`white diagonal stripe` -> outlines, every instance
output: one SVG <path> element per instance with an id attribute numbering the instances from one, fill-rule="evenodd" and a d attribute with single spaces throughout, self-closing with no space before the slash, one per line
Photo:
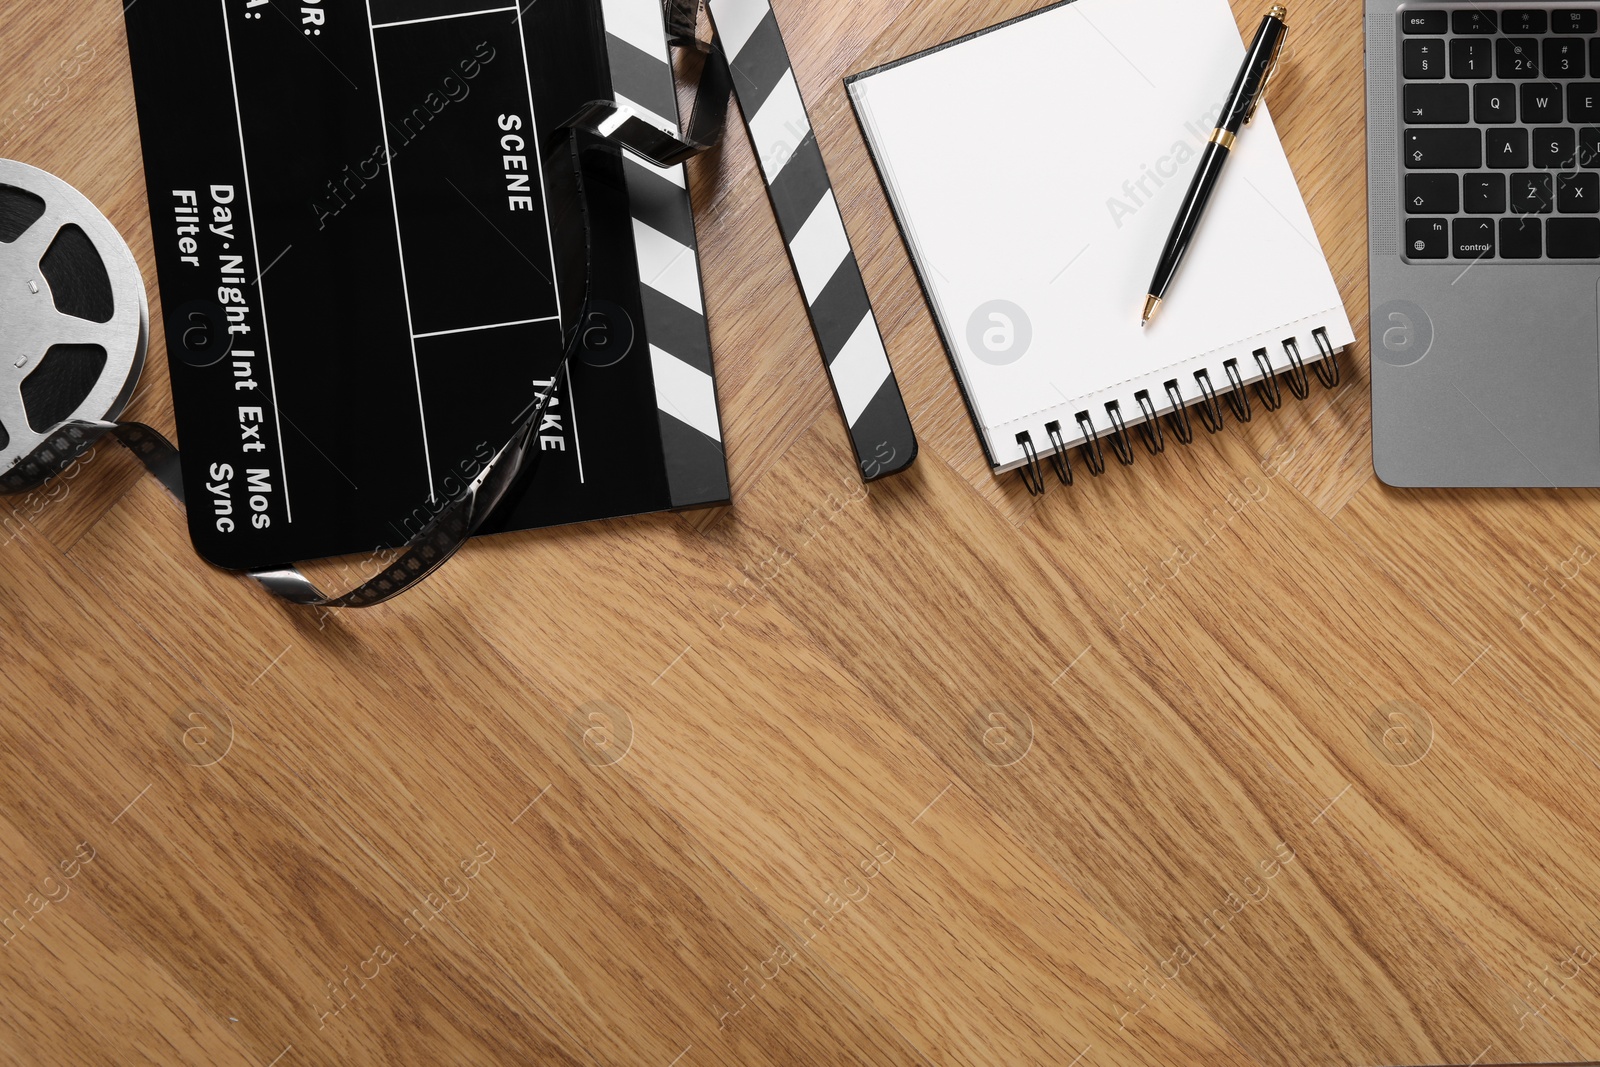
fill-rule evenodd
<path id="1" fill-rule="evenodd" d="M 737 59 L 739 53 L 758 27 L 770 8 L 768 0 L 712 0 L 710 10 L 717 34 L 721 41 L 725 53 L 731 61 Z"/>
<path id="2" fill-rule="evenodd" d="M 600 0 L 606 31 L 625 41 L 647 55 L 664 59 L 668 57 L 661 4 L 656 0 Z"/>
<path id="3" fill-rule="evenodd" d="M 873 314 L 869 313 L 829 367 L 847 425 L 853 427 L 892 372 Z"/>
<path id="4" fill-rule="evenodd" d="M 652 344 L 650 348 L 658 407 L 715 441 L 721 442 L 721 435 L 714 384 L 710 376 Z"/>
<path id="5" fill-rule="evenodd" d="M 792 70 L 788 70 L 758 111 L 748 122 L 751 138 L 769 185 L 773 183 L 810 131 L 809 120 Z"/>
<path id="6" fill-rule="evenodd" d="M 824 196 L 795 237 L 790 248 L 807 305 L 813 304 L 845 258 L 851 255 L 851 248 L 831 189 Z"/>
<path id="7" fill-rule="evenodd" d="M 704 315 L 700 289 L 696 257 L 692 250 L 635 218 L 633 225 L 641 279 L 645 284 L 674 299 L 698 314 Z"/>

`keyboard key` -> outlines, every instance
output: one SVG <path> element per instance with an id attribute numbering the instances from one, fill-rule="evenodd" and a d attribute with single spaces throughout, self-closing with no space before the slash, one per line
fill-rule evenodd
<path id="1" fill-rule="evenodd" d="M 1592 82 L 1580 82 L 1568 86 L 1568 122 L 1600 122 L 1600 83 Z"/>
<path id="2" fill-rule="evenodd" d="M 1509 34 L 1544 34 L 1548 32 L 1548 14 L 1540 10 L 1513 9 L 1502 13 L 1502 32 Z"/>
<path id="3" fill-rule="evenodd" d="M 1474 170 L 1482 167 L 1482 136 L 1477 129 L 1431 129 L 1427 130 L 1408 130 L 1405 134 L 1405 156 L 1407 168 L 1415 170 Z"/>
<path id="4" fill-rule="evenodd" d="M 1495 12 L 1479 10 L 1458 10 L 1453 13 L 1453 21 L 1454 33 L 1460 35 L 1483 34 L 1494 34 L 1498 28 Z"/>
<path id="5" fill-rule="evenodd" d="M 1485 131 L 1487 142 L 1487 166 L 1498 169 L 1514 169 L 1528 166 L 1530 157 L 1529 144 L 1529 130 L 1519 128 L 1506 130 L 1493 130 Z"/>
<path id="6" fill-rule="evenodd" d="M 1571 38 L 1554 38 L 1545 40 L 1543 46 L 1543 63 L 1542 68 L 1545 76 L 1552 78 L 1580 78 L 1586 76 L 1586 45 L 1583 40 Z"/>
<path id="7" fill-rule="evenodd" d="M 1499 82 L 1487 82 L 1482 85 L 1472 85 L 1472 119 L 1486 124 L 1517 122 L 1517 86 Z M 1414 88 L 1409 85 L 1405 88 Z"/>
<path id="8" fill-rule="evenodd" d="M 1523 173 L 1510 176 L 1509 189 L 1510 211 L 1514 214 L 1550 214 L 1553 210 L 1553 190 L 1552 175 Z"/>
<path id="9" fill-rule="evenodd" d="M 1570 10 L 1556 10 L 1552 17 L 1552 28 L 1555 33 L 1568 34 L 1593 35 L 1600 31 L 1600 19 L 1594 9 Z M 1443 19 L 1435 20 L 1442 25 Z"/>
<path id="10" fill-rule="evenodd" d="M 1405 179 L 1405 206 L 1408 214 L 1457 214 L 1460 210 L 1459 182 L 1455 174 L 1408 174 Z M 1504 212 L 1504 207 L 1495 210 Z M 1502 184 L 1502 201 L 1504 196 Z"/>
<path id="11" fill-rule="evenodd" d="M 1502 259 L 1538 259 L 1543 255 L 1542 224 L 1537 217 L 1525 216 L 1518 218 L 1508 218 L 1499 220 L 1499 253 Z"/>
<path id="12" fill-rule="evenodd" d="M 1445 220 L 1433 219 L 1413 219 L 1406 222 L 1406 246 L 1408 254 L 1414 259 L 1447 259 L 1450 251 L 1449 229 Z"/>
<path id="13" fill-rule="evenodd" d="M 1550 259 L 1600 259 L 1600 219 L 1550 219 L 1546 224 L 1547 254 Z"/>
<path id="14" fill-rule="evenodd" d="M 1532 83 L 1521 86 L 1522 121 L 1526 123 L 1557 123 L 1563 120 L 1562 94 L 1560 86 L 1550 83 Z"/>
<path id="15" fill-rule="evenodd" d="M 1579 131 L 1578 166 L 1586 168 L 1600 168 L 1600 129 L 1588 127 Z"/>
<path id="16" fill-rule="evenodd" d="M 1484 124 L 1504 124 L 1517 122 L 1517 94 L 1514 86 L 1503 83 L 1485 83 L 1473 87 L 1475 121 Z"/>
<path id="17" fill-rule="evenodd" d="M 1495 220 L 1487 219 L 1456 219 L 1453 224 L 1453 252 L 1456 258 L 1465 259 L 1484 259 L 1493 258 L 1496 246 L 1496 236 L 1497 228 Z"/>
<path id="18" fill-rule="evenodd" d="M 1570 128 L 1538 128 L 1533 131 L 1533 167 L 1545 169 L 1560 169 L 1576 166 L 1576 148 L 1575 131 Z M 1443 132 L 1465 132 L 1461 131 L 1438 131 Z"/>
<path id="19" fill-rule="evenodd" d="M 1402 24 L 1406 35 L 1436 35 L 1449 33 L 1449 14 L 1442 10 L 1410 10 L 1403 13 Z M 1567 32 L 1593 32 L 1591 31 L 1563 31 Z"/>
<path id="20" fill-rule="evenodd" d="M 1451 76 L 1458 79 L 1479 79 L 1492 77 L 1493 71 L 1493 44 L 1489 38 L 1456 38 L 1450 42 Z"/>
<path id="21" fill-rule="evenodd" d="M 1504 79 L 1528 80 L 1538 77 L 1539 42 L 1532 38 L 1497 38 L 1496 42 L 1497 76 Z M 1407 41 L 1408 50 L 1412 44 L 1425 44 L 1421 41 L 1413 42 Z M 1412 77 L 1408 63 L 1407 78 Z M 1420 77 L 1433 75 L 1416 75 Z"/>
<path id="22" fill-rule="evenodd" d="M 1427 39 L 1404 41 L 1404 75 L 1407 80 L 1440 79 L 1445 78 L 1446 68 L 1443 59 L 1445 48 L 1443 40 Z"/>
<path id="23" fill-rule="evenodd" d="M 1600 173 L 1560 174 L 1557 186 L 1557 210 L 1563 214 L 1600 214 Z"/>
<path id="24" fill-rule="evenodd" d="M 1465 212 L 1471 214 L 1504 214 L 1507 208 L 1505 175 L 1492 173 L 1488 174 L 1469 174 L 1463 177 L 1464 194 L 1463 199 Z M 1407 178 L 1432 179 L 1435 175 L 1412 175 Z M 1454 213 L 1454 208 L 1438 208 L 1440 213 Z M 1454 177 L 1449 175 L 1453 183 Z"/>
<path id="25" fill-rule="evenodd" d="M 1456 84 L 1433 84 L 1419 83 L 1404 85 L 1403 110 L 1406 123 L 1427 125 L 1448 124 L 1465 124 L 1470 120 L 1469 91 L 1468 86 Z M 1548 121 L 1559 121 L 1559 117 Z"/>

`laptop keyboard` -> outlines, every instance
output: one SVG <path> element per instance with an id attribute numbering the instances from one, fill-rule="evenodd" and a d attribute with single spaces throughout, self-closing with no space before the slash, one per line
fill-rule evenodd
<path id="1" fill-rule="evenodd" d="M 1449 7 L 1425 5 L 1401 9 L 1403 203 L 1406 214 L 1406 257 L 1411 260 L 1600 261 L 1600 7 L 1538 8 Z"/>

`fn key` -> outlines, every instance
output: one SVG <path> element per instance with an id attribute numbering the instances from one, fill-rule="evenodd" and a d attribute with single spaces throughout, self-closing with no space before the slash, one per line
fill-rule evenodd
<path id="1" fill-rule="evenodd" d="M 1406 224 L 1406 252 L 1411 259 L 1446 259 L 1450 253 L 1450 236 L 1448 223 L 1441 219 L 1409 219 Z"/>

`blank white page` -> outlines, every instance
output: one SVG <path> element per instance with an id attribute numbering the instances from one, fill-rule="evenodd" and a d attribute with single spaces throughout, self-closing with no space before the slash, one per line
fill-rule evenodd
<path id="1" fill-rule="evenodd" d="M 1059 419 L 1068 446 L 1082 439 L 1074 415 L 1089 409 L 1099 430 L 1107 429 L 1104 403 L 1115 399 L 1129 425 L 1139 420 L 1134 392 L 1146 388 L 1157 411 L 1170 409 L 1162 382 L 1177 377 L 1185 401 L 1196 399 L 1193 370 L 1206 366 L 1219 393 L 1227 386 L 1222 361 L 1235 357 L 1245 382 L 1260 377 L 1251 352 L 1265 346 L 1278 370 L 1287 366 L 1281 342 L 1295 337 L 1308 364 L 1318 355 L 1310 331 L 1324 327 L 1335 350 L 1354 341 L 1351 327 L 1266 106 L 1244 130 L 1168 298 L 1152 326 L 1141 331 L 1139 317 L 1156 262 L 1246 50 L 1226 0 L 1076 0 L 853 79 L 849 90 L 997 470 L 1018 466 L 1024 457 L 1015 434 L 1027 429 L 1042 454 L 1048 447 L 1042 426 Z"/>

